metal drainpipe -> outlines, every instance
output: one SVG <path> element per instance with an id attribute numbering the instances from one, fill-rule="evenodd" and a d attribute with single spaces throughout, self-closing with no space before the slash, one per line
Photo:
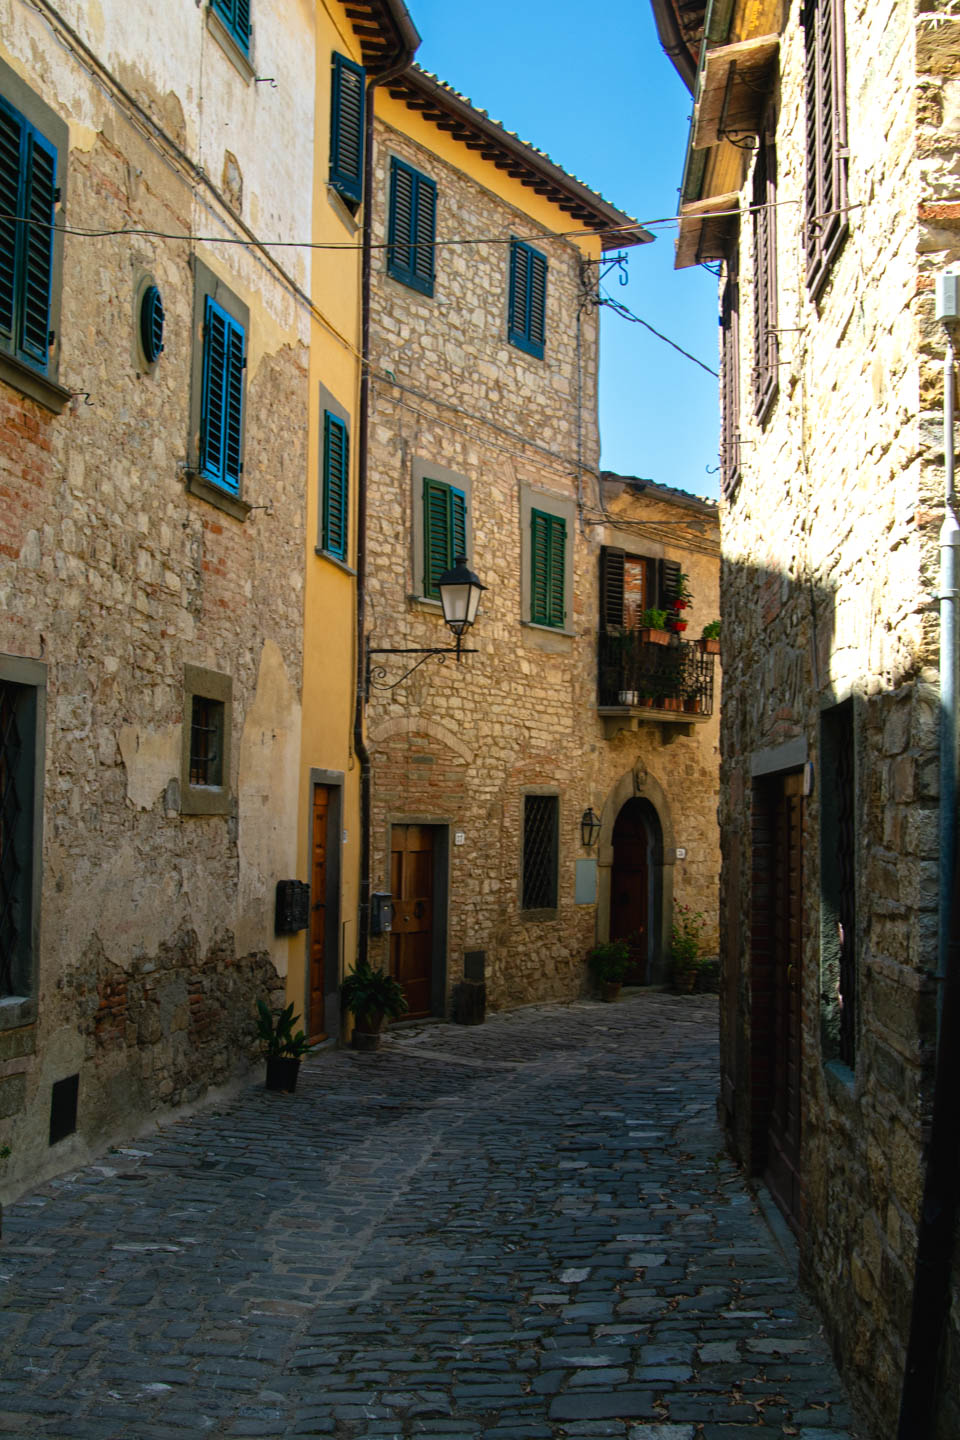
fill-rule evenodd
<path id="1" fill-rule="evenodd" d="M 374 153 L 374 103 L 376 86 L 402 73 L 411 64 L 414 49 L 409 47 L 392 67 L 370 80 L 367 87 L 365 116 L 361 302 L 361 380 L 358 413 L 358 476 L 356 622 L 355 641 L 356 666 L 353 740 L 355 753 L 360 764 L 360 834 L 361 854 L 357 962 L 367 962 L 369 945 L 371 862 L 371 762 L 364 735 L 366 642 L 365 629 L 369 391 L 370 387 L 369 360 L 372 260 L 373 165 Z"/>
<path id="2" fill-rule="evenodd" d="M 960 530 L 955 512 L 954 465 L 954 402 L 955 374 L 952 336 L 948 333 L 944 367 L 943 425 L 945 461 L 944 517 L 940 533 L 940 874 L 937 982 L 937 1043 L 932 1117 L 922 1204 L 919 1216 L 911 1320 L 904 1371 L 897 1440 L 930 1440 L 937 1417 L 939 1355 L 950 1301 L 950 1273 L 958 1199 L 957 1135 L 960 1129 L 960 908 L 954 902 L 959 884 L 955 821 L 957 797 L 957 633 Z"/>

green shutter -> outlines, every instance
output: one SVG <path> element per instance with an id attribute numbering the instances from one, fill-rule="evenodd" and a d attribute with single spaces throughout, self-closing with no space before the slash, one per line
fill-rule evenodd
<path id="1" fill-rule="evenodd" d="M 391 171 L 387 266 L 389 274 L 406 285 L 428 295 L 433 295 L 436 209 L 436 186 L 434 182 L 396 157 L 391 158 Z"/>
<path id="2" fill-rule="evenodd" d="M 391 165 L 391 184 L 388 246 L 388 271 L 396 278 L 406 281 L 412 271 L 413 253 L 414 177 L 410 168 L 393 158 Z"/>
<path id="3" fill-rule="evenodd" d="M 348 483 L 349 463 L 348 432 L 344 422 L 329 412 L 325 412 L 324 423 L 322 548 L 341 559 L 346 559 L 348 527 Z"/>
<path id="4" fill-rule="evenodd" d="M 203 342 L 203 368 L 201 402 L 200 470 L 205 477 L 233 493 L 238 493 L 242 468 L 243 374 L 245 365 L 243 328 L 210 297 L 206 295 Z"/>
<path id="5" fill-rule="evenodd" d="M 530 618 L 533 623 L 562 628 L 565 622 L 565 570 L 566 524 L 563 518 L 533 509 L 531 513 L 531 551 Z"/>
<path id="6" fill-rule="evenodd" d="M 339 53 L 333 53 L 330 184 L 342 195 L 357 204 L 362 202 L 364 137 L 365 73 L 363 68 Z"/>
<path id="7" fill-rule="evenodd" d="M 424 560 L 423 595 L 439 598 L 438 582 L 441 575 L 452 567 L 456 558 L 466 554 L 466 506 L 464 493 L 450 486 L 425 477 L 423 494 L 424 516 L 423 530 Z"/>
<path id="8" fill-rule="evenodd" d="M 250 19 L 250 0 L 212 0 L 213 8 L 222 20 L 231 35 L 246 55 L 249 53 L 249 46 L 251 30 Z"/>
<path id="9" fill-rule="evenodd" d="M 0 212 L 4 217 L 0 222 L 0 343 L 32 367 L 47 370 L 51 345 L 50 316 L 53 264 L 53 225 L 56 200 L 57 149 L 5 102 L 0 102 Z M 17 217 L 30 222 L 17 224 Z"/>
<path id="10" fill-rule="evenodd" d="M 513 240 L 511 244 L 508 314 L 508 338 L 511 344 L 538 358 L 543 358 L 545 338 L 547 263 L 546 257 L 522 241 Z"/>
<path id="11" fill-rule="evenodd" d="M 19 229 L 15 217 L 19 215 L 21 158 L 23 126 L 20 118 L 0 102 L 0 334 L 7 348 L 15 348 L 16 298 L 16 282 Z"/>
<path id="12" fill-rule="evenodd" d="M 416 197 L 415 247 L 413 268 L 415 280 L 419 281 L 424 293 L 433 294 L 435 266 L 436 210 L 437 185 L 428 177 L 419 174 L 417 178 Z"/>

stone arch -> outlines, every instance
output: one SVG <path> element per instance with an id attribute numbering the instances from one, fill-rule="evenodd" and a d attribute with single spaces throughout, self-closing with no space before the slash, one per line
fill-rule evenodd
<path id="1" fill-rule="evenodd" d="M 635 799 L 645 800 L 656 813 L 662 837 L 662 850 L 655 867 L 657 932 L 651 964 L 650 978 L 653 983 L 663 983 L 667 978 L 667 958 L 673 907 L 673 886 L 676 851 L 675 828 L 670 800 L 659 782 L 639 757 L 632 768 L 622 774 L 609 791 L 601 811 L 601 831 L 598 846 L 598 907 L 597 920 L 598 940 L 604 941 L 610 938 L 611 887 L 614 859 L 613 833 L 617 819 L 626 804 Z"/>
<path id="2" fill-rule="evenodd" d="M 398 717 L 384 721 L 372 729 L 368 736 L 368 744 L 371 748 L 398 736 L 428 736 L 446 746 L 461 758 L 466 765 L 474 764 L 475 754 L 466 746 L 455 732 L 439 722 L 423 717 Z"/>

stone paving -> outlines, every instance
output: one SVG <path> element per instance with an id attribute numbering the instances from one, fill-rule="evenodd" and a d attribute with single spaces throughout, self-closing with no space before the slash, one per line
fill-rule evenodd
<path id="1" fill-rule="evenodd" d="M 428 1025 L 396 1030 L 376 1056 L 328 1049 L 305 1062 L 296 1096 L 276 1096 L 251 1083 L 232 1103 L 188 1119 L 40 1188 L 6 1210 L 0 1258 L 0 1434 L 87 1440 L 175 1440 L 184 1436 L 424 1437 L 428 1440 L 542 1440 L 558 1437 L 617 1437 L 621 1440 L 734 1440 L 766 1434 L 812 1440 L 861 1440 L 811 1308 L 795 1289 L 795 1268 L 771 1236 L 723 1147 L 714 1117 L 716 1000 L 636 991 L 620 1004 L 535 1007 L 492 1017 L 480 1028 Z"/>

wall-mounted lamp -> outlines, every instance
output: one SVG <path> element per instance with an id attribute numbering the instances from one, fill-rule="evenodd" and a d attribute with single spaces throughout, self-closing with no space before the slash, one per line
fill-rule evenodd
<path id="1" fill-rule="evenodd" d="M 436 656 L 442 665 L 447 655 L 454 654 L 459 663 L 462 654 L 478 653 L 462 646 L 463 633 L 473 625 L 476 618 L 481 594 L 487 588 L 467 566 L 466 557 L 458 556 L 452 569 L 445 571 L 439 578 L 437 583 L 445 622 L 456 637 L 456 646 L 447 648 L 373 648 L 368 646 L 366 652 L 366 695 L 368 699 L 370 688 L 392 689 L 401 683 L 431 656 Z M 419 659 L 394 682 L 385 682 L 386 670 L 382 665 L 370 665 L 372 655 L 419 655 Z"/>
<path id="2" fill-rule="evenodd" d="M 582 846 L 586 849 L 590 849 L 598 841 L 601 829 L 601 821 L 590 806 L 583 814 L 580 822 Z"/>

